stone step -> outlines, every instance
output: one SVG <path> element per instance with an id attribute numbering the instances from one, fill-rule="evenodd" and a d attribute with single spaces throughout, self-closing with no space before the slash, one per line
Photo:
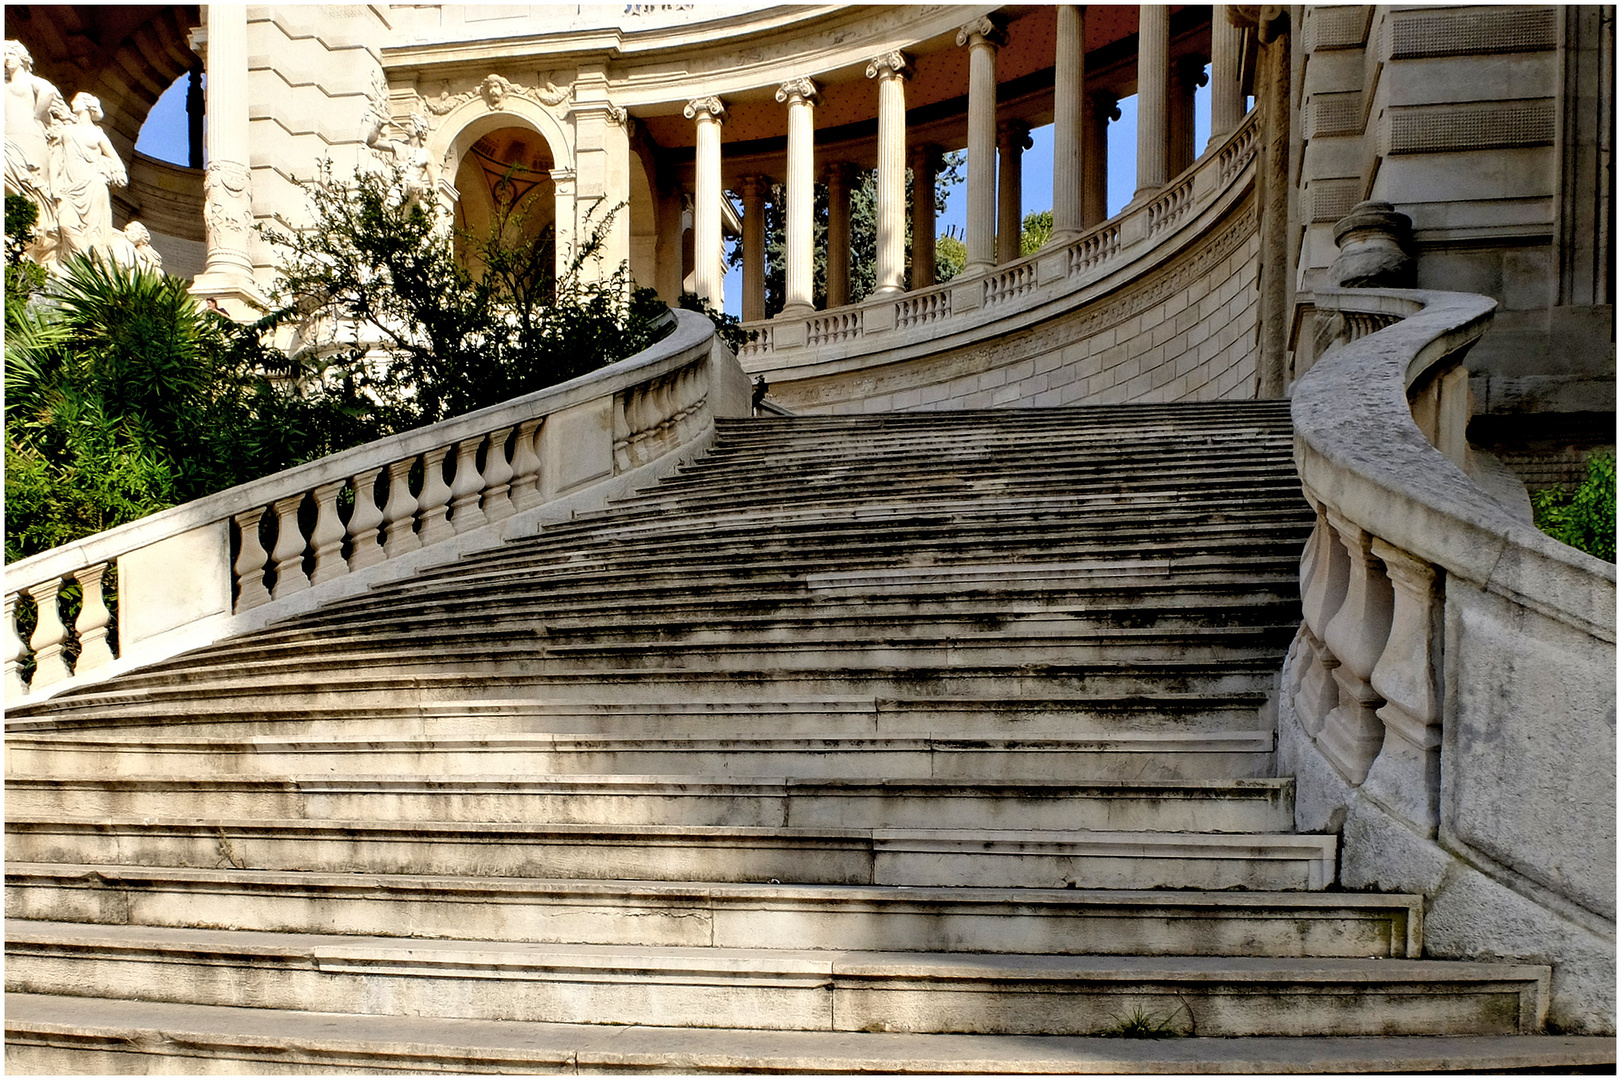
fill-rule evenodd
<path id="1" fill-rule="evenodd" d="M 1102 1033 L 1133 1013 L 1157 1017 L 1174 1030 L 1206 1036 L 1495 1035 L 1540 1031 L 1547 1005 L 1549 970 L 1542 966 L 1393 959 L 1066 956 L 806 951 L 478 942 L 49 923 L 7 920 L 7 992 L 125 998 L 261 1008 L 547 1022 L 818 1031 L 1075 1035 Z"/>
<path id="2" fill-rule="evenodd" d="M 267 819 L 112 817 L 93 819 L 52 819 L 13 814 L 7 820 L 6 861 L 314 871 L 332 873 L 402 873 L 508 877 L 935 886 L 1138 889 L 1155 888 L 1322 890 L 1334 876 L 1336 838 L 1332 835 L 1204 834 L 1085 831 L 872 829 L 657 825 L 556 825 Z"/>
<path id="3" fill-rule="evenodd" d="M 541 824 L 649 824 L 819 828 L 1088 830 L 1235 833 L 1283 832 L 1293 828 L 1293 780 L 1280 779 L 1218 780 L 1195 782 L 992 783 L 964 780 L 883 779 L 879 780 L 632 775 L 402 777 L 397 775 L 290 776 L 286 777 L 170 776 L 119 777 L 106 768 L 74 776 L 6 775 L 8 811 L 26 817 L 207 817 Z"/>
<path id="4" fill-rule="evenodd" d="M 438 703 L 310 708 L 296 702 L 266 701 L 246 715 L 224 702 L 187 697 L 148 704 L 138 710 L 122 705 L 63 707 L 33 719 L 11 719 L 6 727 L 11 736 L 100 729 L 128 736 L 240 739 L 253 736 L 308 737 L 414 736 L 438 738 L 530 733 L 729 737 L 766 734 L 825 738 L 926 733 L 933 736 L 1014 738 L 1038 735 L 1071 737 L 1132 734 L 1198 734 L 1252 729 L 1268 695 L 1259 692 L 1221 695 L 1170 694 L 1038 700 L 845 698 L 814 701 L 601 701 L 561 702 L 526 699 L 467 699 Z"/>
<path id="5" fill-rule="evenodd" d="M 1556 1036 L 1384 1036 L 1291 1038 L 1271 1037 L 1144 1039 L 1072 1036 L 1017 1036 L 655 1028 L 344 1014 L 8 993 L 5 1006 L 8 1067 L 16 1074 L 134 1074 L 175 1070 L 193 1073 L 507 1072 L 548 1073 L 936 1074 L 1259 1073 L 1597 1072 L 1617 1061 L 1613 1037 Z"/>
<path id="6" fill-rule="evenodd" d="M 1206 732 L 1132 732 L 1086 737 L 971 738 L 923 734 L 841 737 L 758 734 L 719 738 L 673 733 L 664 736 L 533 733 L 488 736 L 340 735 L 325 733 L 231 739 L 189 736 L 17 735 L 7 737 L 7 774 L 60 776 L 341 776 L 372 774 L 427 777 L 633 775 L 828 778 L 879 780 L 1031 781 L 1122 780 L 1185 781 L 1265 778 L 1273 773 L 1274 733 L 1270 727 Z"/>
<path id="7" fill-rule="evenodd" d="M 373 875 L 12 862 L 6 867 L 6 918 L 207 928 L 504 941 L 667 946 L 759 947 L 763 942 L 798 949 L 1050 954 L 1368 957 L 1418 958 L 1422 947 L 1422 897 L 1347 893 L 823 886 Z"/>

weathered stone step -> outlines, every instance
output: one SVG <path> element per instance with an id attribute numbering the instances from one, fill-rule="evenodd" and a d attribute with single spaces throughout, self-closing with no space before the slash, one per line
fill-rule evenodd
<path id="1" fill-rule="evenodd" d="M 518 776 L 626 774 L 825 777 L 902 780 L 1214 780 L 1265 777 L 1273 767 L 1274 734 L 1270 727 L 1208 732 L 1136 732 L 1080 737 L 973 738 L 921 734 L 865 737 L 750 735 L 719 737 L 674 733 L 663 736 L 530 733 L 493 736 L 336 735 L 320 732 L 286 738 L 263 736 L 247 738 L 15 735 L 7 739 L 7 769 L 20 775 L 223 776 L 351 775 Z"/>
<path id="2" fill-rule="evenodd" d="M 1616 1061 L 1614 1038 L 1569 1036 L 1421 1036 L 1190 1038 L 1151 1040 L 1065 1036 L 1011 1036 L 656 1028 L 344 1014 L 9 993 L 6 998 L 7 1064 L 15 1074 L 136 1074 L 177 1068 L 194 1073 L 479 1072 L 837 1074 L 1348 1073 L 1592 1071 Z"/>
<path id="3" fill-rule="evenodd" d="M 1524 1034 L 1539 1031 L 1546 1011 L 1549 970 L 1542 966 L 1414 960 L 1003 955 L 670 948 L 445 941 L 26 922 L 18 919 L 7 923 L 8 992 L 119 997 L 237 1006 L 551 1022 L 824 1031 L 958 1032 L 992 1034 L 1090 1034 L 1105 1032 L 1133 1011 L 1165 1017 L 1167 1025 L 1204 1036 L 1422 1034 Z"/>
<path id="4" fill-rule="evenodd" d="M 650 825 L 533 825 L 271 819 L 179 819 L 124 817 L 77 820 L 7 815 L 6 861 L 315 871 L 333 873 L 401 873 L 509 877 L 942 886 L 1321 890 L 1333 876 L 1336 840 L 1333 835 L 1207 834 L 1084 831 L 876 829 Z"/>
<path id="5" fill-rule="evenodd" d="M 13 736 L 100 729 L 126 736 L 241 738 L 252 736 L 308 737 L 410 736 L 463 738 L 518 733 L 733 736 L 749 734 L 834 738 L 867 735 L 927 734 L 950 737 L 1081 736 L 1218 732 L 1253 729 L 1267 695 L 1259 692 L 1221 695 L 1170 694 L 1037 700 L 844 698 L 815 701 L 555 702 L 526 699 L 470 699 L 415 705 L 352 704 L 337 708 L 310 708 L 296 702 L 265 701 L 246 716 L 226 702 L 186 697 L 151 703 L 138 710 L 119 705 L 62 707 L 35 718 L 9 720 L 6 730 Z"/>
<path id="6" fill-rule="evenodd" d="M 796 949 L 1126 955 L 1418 957 L 1423 943 L 1421 896 L 1299 892 L 875 887 L 444 877 L 397 874 L 370 875 L 12 862 L 6 867 L 7 918 L 182 927 L 370 935 L 500 941 L 751 948 L 767 944 Z"/>
<path id="7" fill-rule="evenodd" d="M 120 776 L 105 768 L 74 776 L 6 775 L 8 812 L 26 817 L 225 817 L 540 824 L 649 824 L 819 828 L 1005 829 L 1252 833 L 1290 830 L 1293 826 L 1292 779 L 992 783 L 972 780 L 807 778 L 607 775 L 430 777 L 353 774 L 275 777 Z"/>

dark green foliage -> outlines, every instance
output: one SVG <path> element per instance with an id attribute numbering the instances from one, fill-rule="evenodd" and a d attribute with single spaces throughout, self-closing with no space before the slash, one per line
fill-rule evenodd
<path id="1" fill-rule="evenodd" d="M 708 317 L 715 326 L 717 334 L 734 354 L 746 343 L 755 339 L 760 331 L 743 329 L 739 318 L 714 308 L 704 299 L 695 293 L 683 292 L 677 301 L 682 309 L 701 313 Z M 656 303 L 656 294 L 649 290 L 638 291 L 651 293 L 651 299 Z"/>
<path id="2" fill-rule="evenodd" d="M 1607 561 L 1615 562 L 1616 512 L 1616 459 L 1612 453 L 1593 454 L 1587 461 L 1588 474 L 1582 485 L 1574 492 L 1549 489 L 1536 492 L 1531 497 L 1537 526 L 1547 534 L 1564 543 Z"/>
<path id="3" fill-rule="evenodd" d="M 602 280 L 586 272 L 601 256 L 614 215 L 611 210 L 579 241 L 562 276 L 555 275 L 553 231 L 526 229 L 525 218 L 538 207 L 534 197 L 501 204 L 487 236 L 458 231 L 453 238 L 425 207 L 410 198 L 400 172 L 360 173 L 340 183 L 325 164 L 316 180 L 308 184 L 313 227 L 296 232 L 267 229 L 264 235 L 282 249 L 275 295 L 278 322 L 294 321 L 311 312 L 358 329 L 361 342 L 380 342 L 386 362 L 362 344 L 320 350 L 328 379 L 340 376 L 375 404 L 375 415 L 388 432 L 428 424 L 564 381 L 639 351 L 655 341 L 654 320 L 664 309 L 633 289 L 623 266 Z"/>
<path id="4" fill-rule="evenodd" d="M 1027 213 L 1022 220 L 1020 253 L 1022 257 L 1032 255 L 1042 247 L 1051 236 L 1053 229 L 1053 215 L 1051 210 Z"/>

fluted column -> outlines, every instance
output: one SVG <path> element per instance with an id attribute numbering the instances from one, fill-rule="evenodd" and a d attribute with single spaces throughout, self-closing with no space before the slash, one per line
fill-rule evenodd
<path id="1" fill-rule="evenodd" d="M 836 162 L 829 165 L 825 172 L 825 181 L 828 191 L 829 215 L 827 234 L 826 284 L 827 304 L 829 308 L 842 306 L 850 302 L 849 291 L 851 252 L 850 231 L 850 204 L 852 167 L 846 162 Z"/>
<path id="2" fill-rule="evenodd" d="M 905 203 L 906 123 L 905 80 L 908 76 L 908 61 L 902 53 L 893 51 L 874 58 L 867 66 L 866 77 L 878 79 L 877 206 L 876 274 L 873 294 L 880 296 L 902 292 L 905 288 L 905 249 L 906 215 Z"/>
<path id="3" fill-rule="evenodd" d="M 1033 145 L 1029 136 L 1029 125 L 1022 121 L 1013 120 L 998 126 L 998 152 L 999 168 L 997 254 L 999 263 L 1007 263 L 1020 257 L 1022 225 L 1022 152 Z"/>
<path id="4" fill-rule="evenodd" d="M 1241 122 L 1245 111 L 1240 75 L 1242 31 L 1232 24 L 1227 15 L 1228 5 L 1215 5 L 1213 9 L 1211 37 L 1211 94 L 1210 98 L 1211 118 L 1209 142 L 1213 144 L 1223 140 L 1235 130 Z"/>
<path id="5" fill-rule="evenodd" d="M 995 190 L 996 118 L 996 55 L 998 46 L 1006 40 L 1005 34 L 991 18 L 983 17 L 959 29 L 956 39 L 958 45 L 969 47 L 968 161 L 967 260 L 963 275 L 983 274 L 994 267 L 996 259 L 996 207 Z"/>
<path id="6" fill-rule="evenodd" d="M 745 176 L 740 181 L 743 203 L 743 248 L 741 317 L 745 322 L 765 319 L 765 237 L 764 212 L 765 178 L 757 176 Z"/>
<path id="7" fill-rule="evenodd" d="M 721 128 L 724 106 L 718 98 L 712 96 L 691 101 L 684 109 L 684 115 L 696 122 L 695 191 L 693 215 L 694 253 L 694 292 L 716 309 L 724 308 L 724 275 L 722 233 Z"/>
<path id="8" fill-rule="evenodd" d="M 1084 123 L 1085 141 L 1083 152 L 1082 211 L 1084 228 L 1091 229 L 1107 219 L 1108 153 L 1107 124 L 1121 118 L 1117 95 L 1111 92 L 1100 91 L 1085 96 L 1083 104 L 1085 111 Z"/>
<path id="9" fill-rule="evenodd" d="M 207 164 L 204 179 L 204 220 L 207 251 L 204 270 L 195 280 L 191 290 L 195 296 L 217 298 L 229 313 L 243 317 L 259 299 L 250 252 L 253 224 L 249 139 L 247 7 L 236 4 L 208 4 L 205 8 L 207 80 L 205 90 L 207 123 L 205 129 Z"/>
<path id="10" fill-rule="evenodd" d="M 1176 176 L 1191 165 L 1197 156 L 1195 145 L 1195 96 L 1197 88 L 1207 83 L 1203 60 L 1195 56 L 1183 57 L 1175 66 L 1168 97 L 1167 138 L 1168 176 Z"/>
<path id="11" fill-rule="evenodd" d="M 782 84 L 776 94 L 777 101 L 788 105 L 785 289 L 784 315 L 799 316 L 814 311 L 814 105 L 818 91 L 810 78 L 798 78 Z"/>
<path id="12" fill-rule="evenodd" d="M 1167 134 L 1169 74 L 1169 6 L 1155 4 L 1139 6 L 1137 138 L 1137 176 L 1134 200 L 1141 199 L 1159 190 L 1168 179 Z"/>
<path id="13" fill-rule="evenodd" d="M 932 145 L 921 145 L 913 148 L 911 159 L 913 182 L 912 270 L 911 283 L 913 289 L 926 288 L 935 284 L 936 262 L 936 227 L 935 182 L 941 154 L 940 149 Z"/>
<path id="14" fill-rule="evenodd" d="M 1084 119 L 1085 6 L 1064 5 L 1057 8 L 1056 23 L 1052 199 L 1053 203 L 1053 241 L 1068 240 L 1083 230 Z"/>

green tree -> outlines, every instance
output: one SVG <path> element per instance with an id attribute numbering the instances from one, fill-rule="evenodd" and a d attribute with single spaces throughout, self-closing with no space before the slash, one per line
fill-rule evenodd
<path id="1" fill-rule="evenodd" d="M 1021 229 L 1021 256 L 1030 256 L 1038 250 L 1050 239 L 1053 229 L 1053 216 L 1051 210 L 1028 213 L 1023 219 Z"/>
<path id="2" fill-rule="evenodd" d="M 967 250 L 963 240 L 951 234 L 941 234 L 936 241 L 936 280 L 942 282 L 951 280 L 961 273 L 967 264 Z"/>
<path id="3" fill-rule="evenodd" d="M 1598 453 L 1588 458 L 1586 479 L 1573 493 L 1551 488 L 1532 494 L 1532 502 L 1537 526 L 1555 539 L 1607 561 L 1615 562 L 1616 514 L 1616 459 L 1612 453 Z"/>

